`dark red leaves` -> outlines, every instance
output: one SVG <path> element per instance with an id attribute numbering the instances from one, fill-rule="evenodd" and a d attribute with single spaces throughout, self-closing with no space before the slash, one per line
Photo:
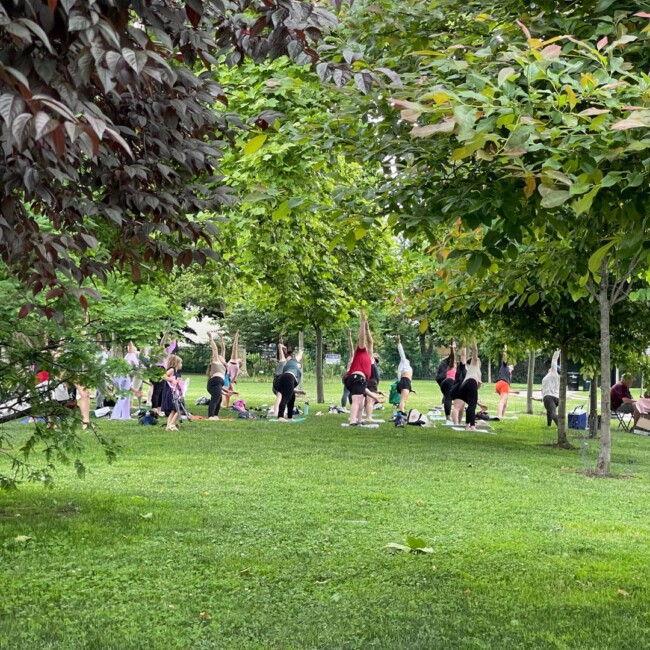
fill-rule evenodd
<path id="1" fill-rule="evenodd" d="M 21 308 L 17 317 L 21 320 L 25 318 L 33 309 L 34 305 L 30 303 L 25 303 Z"/>

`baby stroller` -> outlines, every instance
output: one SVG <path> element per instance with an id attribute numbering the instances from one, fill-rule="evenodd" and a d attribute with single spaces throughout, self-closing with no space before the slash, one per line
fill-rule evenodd
<path id="1" fill-rule="evenodd" d="M 184 396 L 184 392 L 185 384 L 180 383 L 176 386 L 172 387 L 172 401 L 175 409 L 179 414 L 179 422 L 188 421 L 192 421 L 192 417 L 187 409 Z"/>

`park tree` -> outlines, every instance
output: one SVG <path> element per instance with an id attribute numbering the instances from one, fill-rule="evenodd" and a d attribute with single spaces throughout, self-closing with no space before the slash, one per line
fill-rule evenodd
<path id="1" fill-rule="evenodd" d="M 387 230 L 369 231 L 356 221 L 350 226 L 350 213 L 341 220 L 333 195 L 337 187 L 347 187 L 363 202 L 363 194 L 374 181 L 373 175 L 355 163 L 344 160 L 332 148 L 335 138 L 322 133 L 331 126 L 332 101 L 323 87 L 304 70 L 285 62 L 264 66 L 244 66 L 231 72 L 225 87 L 230 98 L 230 106 L 253 124 L 252 131 L 239 137 L 239 147 L 230 150 L 221 163 L 233 192 L 243 197 L 235 208 L 223 213 L 228 219 L 221 227 L 219 243 L 227 281 L 231 281 L 237 295 L 252 296 L 259 310 L 274 314 L 284 331 L 313 330 L 316 338 L 317 401 L 324 401 L 322 375 L 323 344 L 325 332 L 339 329 L 362 304 L 381 294 L 391 278 L 393 243 Z M 264 105 L 274 110 L 269 127 L 263 132 L 254 117 Z"/>
<path id="2" fill-rule="evenodd" d="M 212 216 L 234 200 L 219 171 L 224 144 L 231 138 L 236 116 L 214 108 L 217 102 L 227 106 L 228 100 L 218 81 L 218 70 L 251 57 L 257 61 L 284 55 L 309 58 L 309 44 L 320 37 L 320 28 L 333 24 L 333 16 L 323 9 L 284 0 L 223 2 L 219 0 L 178 2 L 170 0 L 154 3 L 127 0 L 23 2 L 8 0 L 0 4 L 0 139 L 3 143 L 1 165 L 0 257 L 34 295 L 47 288 L 51 298 L 61 296 L 65 277 L 76 284 L 64 284 L 86 307 L 87 295 L 80 287 L 83 278 L 95 277 L 104 282 L 112 269 L 129 269 L 136 281 L 146 269 L 203 264 L 212 253 L 209 245 L 216 232 Z M 26 309 L 41 308 L 37 302 L 27 302 Z"/>
<path id="3" fill-rule="evenodd" d="M 383 161 L 387 179 L 378 192 L 380 211 L 392 213 L 404 232 L 429 231 L 438 223 L 461 221 L 467 229 L 484 228 L 484 248 L 474 252 L 469 270 L 473 273 L 497 260 L 510 261 L 529 233 L 550 242 L 567 242 L 576 255 L 574 291 L 590 296 L 599 306 L 602 429 L 597 473 L 608 474 L 610 459 L 610 319 L 613 308 L 633 289 L 632 276 L 647 265 L 646 168 L 647 80 L 644 74 L 648 17 L 632 2 L 574 3 L 558 11 L 555 3 L 540 2 L 533 15 L 523 3 L 444 3 L 444 9 L 411 33 L 396 29 L 391 33 L 404 34 L 395 51 L 381 46 L 390 36 L 367 27 L 373 16 L 351 15 L 369 35 L 363 52 L 355 66 L 387 66 L 397 75 L 390 98 L 384 90 L 370 95 L 365 108 L 375 116 L 364 123 L 367 131 L 378 143 L 374 159 Z M 399 25 L 412 20 L 412 13 L 401 20 L 395 3 L 385 2 L 380 7 Z M 550 278 L 558 270 L 541 264 Z M 423 50 L 422 36 L 432 34 Z M 403 53 L 410 49 L 407 63 L 402 63 Z"/>

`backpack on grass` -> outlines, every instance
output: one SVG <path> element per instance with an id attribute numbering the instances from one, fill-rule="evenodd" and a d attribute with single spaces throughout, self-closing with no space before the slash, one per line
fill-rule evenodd
<path id="1" fill-rule="evenodd" d="M 390 388 L 389 399 L 389 403 L 394 406 L 399 406 L 401 399 L 401 395 L 397 388 L 398 384 L 398 381 L 396 381 L 391 384 Z"/>
<path id="2" fill-rule="evenodd" d="M 407 418 L 407 424 L 417 426 L 423 426 L 427 423 L 419 410 L 415 409 L 410 409 Z"/>

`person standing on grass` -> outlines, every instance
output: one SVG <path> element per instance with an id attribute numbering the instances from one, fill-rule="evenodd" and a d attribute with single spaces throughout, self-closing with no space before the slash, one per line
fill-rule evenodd
<path id="1" fill-rule="evenodd" d="M 477 343 L 472 343 L 472 356 L 469 362 L 465 361 L 466 354 L 464 350 L 461 356 L 461 361 L 464 365 L 466 370 L 464 379 L 457 393 L 457 402 L 460 401 L 461 403 L 457 413 L 455 422 L 460 425 L 460 419 L 463 403 L 467 403 L 466 420 L 466 430 L 476 431 L 476 408 L 478 401 L 478 391 L 481 385 L 481 363 L 478 354 Z"/>
<path id="2" fill-rule="evenodd" d="M 227 363 L 226 368 L 227 370 L 224 383 L 223 392 L 226 408 L 230 408 L 230 400 L 233 395 L 238 395 L 236 388 L 236 381 L 239 374 L 240 373 L 241 361 L 238 357 L 238 353 L 239 331 L 237 331 L 234 338 L 230 359 Z"/>
<path id="3" fill-rule="evenodd" d="M 276 370 L 273 382 L 273 392 L 275 396 L 275 400 L 273 408 L 273 413 L 274 417 L 277 417 L 282 396 L 279 387 L 280 378 L 284 372 L 285 365 L 286 365 L 288 349 L 283 344 L 281 338 L 278 345 L 278 346 Z"/>
<path id="4" fill-rule="evenodd" d="M 398 367 L 397 376 L 398 381 L 397 388 L 400 395 L 399 412 L 406 416 L 406 404 L 409 396 L 412 391 L 412 379 L 413 371 L 409 360 L 406 358 L 402 344 L 400 335 L 397 335 L 397 347 L 400 358 L 400 362 Z"/>
<path id="5" fill-rule="evenodd" d="M 499 378 L 495 385 L 495 391 L 500 397 L 497 412 L 497 416 L 500 418 L 504 417 L 510 391 L 510 387 L 514 365 L 508 363 L 507 345 L 504 345 L 501 362 L 499 368 Z"/>
<path id="6" fill-rule="evenodd" d="M 237 331 L 233 340 L 233 341 L 230 359 L 227 364 L 227 371 L 230 381 L 230 385 L 234 391 L 236 382 L 240 371 L 241 362 L 238 357 L 239 349 L 238 351 L 239 331 Z"/>
<path id="7" fill-rule="evenodd" d="M 178 343 L 174 339 L 166 348 L 165 345 L 168 334 L 166 332 L 160 340 L 157 358 L 161 359 L 155 365 L 166 370 L 168 366 L 168 362 Z M 160 415 L 162 411 L 162 395 L 166 381 L 163 375 L 159 381 L 152 382 L 151 405 L 153 411 Z"/>
<path id="8" fill-rule="evenodd" d="M 301 364 L 303 355 L 303 351 L 301 348 L 295 356 L 292 351 L 287 350 L 287 359 L 284 366 L 284 370 L 278 381 L 278 389 L 280 399 L 277 410 L 277 416 L 279 421 L 285 422 L 289 421 L 292 422 L 296 396 L 296 388 L 300 383 L 302 376 Z"/>
<path id="9" fill-rule="evenodd" d="M 366 339 L 367 331 L 365 310 L 362 310 L 360 316 L 360 325 L 358 335 L 358 342 L 353 354 L 351 362 L 345 380 L 345 385 L 350 393 L 351 404 L 350 408 L 349 423 L 352 427 L 362 423 L 364 400 L 364 396 L 367 385 L 367 381 L 371 373 L 371 359 L 366 346 Z"/>
<path id="10" fill-rule="evenodd" d="M 553 355 L 550 367 L 542 382 L 541 394 L 547 417 L 547 426 L 551 427 L 551 422 L 555 422 L 556 426 L 558 425 L 557 409 L 559 405 L 559 399 L 560 379 L 558 371 L 558 360 L 560 356 L 560 350 L 556 350 Z"/>
<path id="11" fill-rule="evenodd" d="M 366 337 L 369 355 L 371 360 L 371 368 L 370 375 L 367 381 L 367 385 L 365 401 L 365 408 L 366 418 L 369 422 L 372 420 L 374 405 L 378 400 L 371 395 L 375 394 L 379 394 L 378 385 L 380 380 L 379 359 L 379 355 L 374 352 L 374 341 L 372 337 L 368 321 L 366 321 Z"/>
<path id="12" fill-rule="evenodd" d="M 180 377 L 180 371 L 182 367 L 182 359 L 178 356 L 171 354 L 167 361 L 167 367 L 164 378 L 164 383 L 161 401 L 161 407 L 163 411 L 168 418 L 167 422 L 166 429 L 170 431 L 178 431 L 176 424 L 179 418 L 178 406 L 178 402 L 181 396 Z"/>
<path id="13" fill-rule="evenodd" d="M 277 346 L 277 355 L 276 368 L 273 380 L 272 389 L 273 393 L 277 398 L 278 392 L 277 383 L 280 376 L 283 374 L 286 361 L 286 356 L 287 348 L 283 345 L 281 336 Z"/>
<path id="14" fill-rule="evenodd" d="M 138 351 L 132 341 L 130 341 L 127 353 L 124 358 L 131 366 L 131 374 L 119 377 L 113 377 L 113 382 L 121 395 L 117 400 L 110 417 L 111 420 L 131 420 L 130 412 L 132 405 L 132 400 L 134 395 L 140 400 L 142 396 L 142 392 L 134 383 L 137 369 L 140 363 Z"/>
<path id="15" fill-rule="evenodd" d="M 208 377 L 207 388 L 210 398 L 208 410 L 208 420 L 219 420 L 219 413 L 222 401 L 224 384 L 226 373 L 225 344 L 223 340 L 223 336 L 219 334 L 221 353 L 218 349 L 211 332 L 208 332 L 208 338 L 210 343 L 212 355 L 210 364 L 208 365 L 207 372 Z"/>
<path id="16" fill-rule="evenodd" d="M 343 391 L 341 399 L 341 408 L 346 409 L 349 402 L 351 405 L 351 396 L 349 391 L 346 385 L 346 379 L 353 359 L 354 353 L 354 346 L 352 336 L 352 332 L 349 328 L 347 331 L 348 336 L 349 348 L 349 359 L 348 364 L 345 370 L 342 374 L 341 377 L 343 385 Z"/>
<path id="17" fill-rule="evenodd" d="M 443 396 L 443 405 L 446 418 L 448 421 L 452 421 L 451 414 L 453 400 L 451 394 L 452 389 L 456 376 L 456 363 L 455 352 L 456 344 L 454 338 L 452 340 L 448 357 L 440 364 L 436 378 L 437 380 L 440 377 L 439 385 Z M 444 372 L 444 379 L 442 377 Z"/>

